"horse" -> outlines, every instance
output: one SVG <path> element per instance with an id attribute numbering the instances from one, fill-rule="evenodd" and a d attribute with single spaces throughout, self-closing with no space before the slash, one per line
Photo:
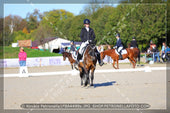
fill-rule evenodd
<path id="1" fill-rule="evenodd" d="M 67 60 L 66 59 L 67 57 L 71 65 L 72 71 L 73 69 L 73 65 L 76 61 L 73 59 L 72 54 L 67 52 L 64 52 L 62 53 L 63 57 L 63 61 Z M 77 67 L 76 69 L 78 70 Z"/>
<path id="2" fill-rule="evenodd" d="M 101 54 L 101 59 L 105 59 L 103 58 L 107 55 L 111 57 L 113 61 L 113 66 L 115 69 L 119 69 L 118 59 L 119 60 L 123 60 L 127 58 L 128 58 L 131 63 L 133 64 L 133 68 L 135 68 L 136 62 L 136 60 L 134 58 L 134 53 L 132 49 L 128 48 L 126 48 L 127 54 L 122 54 L 123 59 L 119 59 L 119 55 L 115 53 L 117 52 L 114 52 L 117 50 L 113 49 L 106 50 L 102 52 L 101 52 L 100 56 Z M 115 67 L 115 61 L 117 63 L 117 67 Z"/>
<path id="3" fill-rule="evenodd" d="M 76 69 L 80 71 L 81 84 L 82 88 L 83 86 L 87 86 L 88 84 L 91 86 L 93 86 L 94 73 L 96 65 L 97 59 L 96 57 L 94 60 L 94 50 L 90 50 L 90 47 L 92 46 L 87 46 L 86 50 L 84 54 L 84 60 L 83 62 L 79 62 L 78 67 L 78 69 L 74 66 Z M 76 61 L 74 60 L 71 54 L 72 53 L 64 52 L 62 53 L 63 57 L 64 62 L 65 61 L 67 57 L 69 60 L 72 68 L 73 70 L 73 66 Z M 89 75 L 90 69 L 91 71 L 91 84 L 89 84 Z M 88 55 L 90 54 L 93 56 Z"/>
<path id="4" fill-rule="evenodd" d="M 134 53 L 134 57 L 137 63 L 137 60 L 140 65 L 140 52 L 139 48 L 131 48 L 131 46 L 132 45 L 128 44 L 128 48 L 132 49 Z"/>
<path id="5" fill-rule="evenodd" d="M 95 55 L 96 47 L 92 44 L 91 44 L 87 45 L 87 46 L 84 53 L 84 58 L 82 63 L 79 63 L 79 67 L 78 67 L 80 72 L 81 84 L 81 86 L 93 86 L 94 73 L 96 66 L 97 60 L 97 56 Z M 90 72 L 90 77 L 89 75 Z"/>

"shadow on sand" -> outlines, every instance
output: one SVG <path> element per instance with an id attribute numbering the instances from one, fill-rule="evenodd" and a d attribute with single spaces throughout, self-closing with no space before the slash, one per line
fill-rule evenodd
<path id="1" fill-rule="evenodd" d="M 94 88 L 99 87 L 110 86 L 114 84 L 115 82 L 116 84 L 116 81 L 112 81 L 110 82 L 100 83 L 94 84 Z"/>

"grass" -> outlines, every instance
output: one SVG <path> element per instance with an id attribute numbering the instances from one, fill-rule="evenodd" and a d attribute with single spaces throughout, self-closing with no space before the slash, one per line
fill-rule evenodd
<path id="1" fill-rule="evenodd" d="M 55 53 L 51 53 L 48 51 L 42 51 L 28 48 L 24 48 L 24 49 L 27 54 L 27 56 L 28 58 L 33 57 L 44 57 L 57 56 L 61 56 L 61 54 Z M 12 47 L 7 46 L 3 47 L 3 51 L 4 58 L 18 58 L 19 48 L 20 47 Z M 2 53 L 1 51 L 0 55 L 1 57 L 2 55 Z M 2 48 L 0 48 L 0 52 L 2 49 Z"/>

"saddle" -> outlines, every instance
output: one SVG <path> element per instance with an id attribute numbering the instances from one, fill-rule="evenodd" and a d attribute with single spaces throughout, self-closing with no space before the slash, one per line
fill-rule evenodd
<path id="1" fill-rule="evenodd" d="M 121 52 L 122 56 L 124 54 L 127 54 L 126 48 L 125 50 L 124 48 Z M 119 54 L 119 51 L 118 53 L 117 49 L 115 49 L 116 54 L 120 55 Z"/>

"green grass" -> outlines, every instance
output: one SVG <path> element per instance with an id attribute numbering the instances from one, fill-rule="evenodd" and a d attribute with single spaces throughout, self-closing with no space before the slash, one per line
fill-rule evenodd
<path id="1" fill-rule="evenodd" d="M 33 57 L 42 57 L 57 56 L 61 56 L 63 55 L 55 53 L 51 53 L 48 51 L 44 51 L 36 50 L 28 48 L 24 48 L 24 49 L 27 54 L 27 56 L 28 58 Z M 7 46 L 3 47 L 3 50 L 4 58 L 18 58 L 19 48 L 20 47 L 12 47 Z M 2 55 L 2 51 L 0 54 L 1 55 Z M 1 47 L 0 50 L 2 49 Z"/>

